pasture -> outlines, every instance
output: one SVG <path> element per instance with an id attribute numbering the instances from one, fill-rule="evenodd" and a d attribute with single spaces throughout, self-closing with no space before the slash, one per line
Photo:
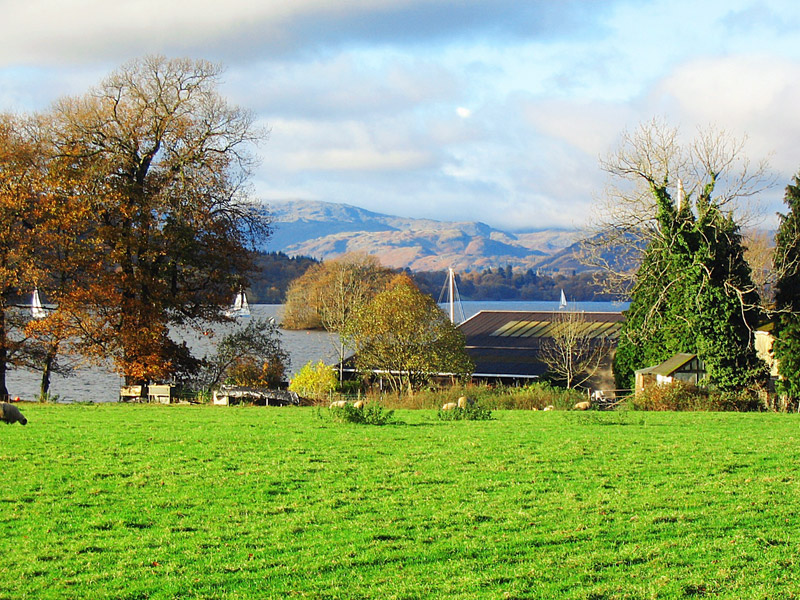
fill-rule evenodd
<path id="1" fill-rule="evenodd" d="M 397 424 L 380 427 L 334 423 L 314 408 L 111 405 L 23 405 L 29 425 L 0 426 L 0 599 L 143 598 L 498 599 L 800 598 L 800 416 L 784 414 L 494 411 L 495 420 L 440 422 L 433 411 L 396 411 Z"/>

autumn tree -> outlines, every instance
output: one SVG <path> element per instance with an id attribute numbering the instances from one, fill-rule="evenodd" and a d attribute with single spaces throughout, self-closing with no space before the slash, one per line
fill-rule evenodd
<path id="1" fill-rule="evenodd" d="M 384 287 L 393 273 L 380 264 L 376 257 L 362 253 L 350 253 L 336 259 L 326 261 L 309 269 L 306 274 L 293 283 L 287 295 L 287 303 L 283 319 L 284 325 L 295 326 L 303 324 L 305 328 L 321 327 L 331 333 L 341 332 L 359 309 L 373 298 Z M 342 380 L 342 367 L 345 356 L 345 346 L 341 336 L 333 336 L 332 341 L 339 358 L 339 379 Z"/>
<path id="2" fill-rule="evenodd" d="M 51 373 L 68 375 L 77 359 L 73 347 L 76 332 L 70 325 L 70 296 L 76 288 L 85 287 L 93 278 L 102 246 L 93 234 L 96 230 L 93 206 L 85 200 L 96 195 L 96 184 L 91 175 L 59 159 L 51 138 L 52 122 L 46 117 L 40 116 L 35 119 L 37 136 L 43 157 L 42 184 L 38 202 L 43 217 L 38 222 L 35 233 L 36 251 L 33 261 L 36 273 L 35 288 L 44 295 L 51 305 L 43 314 L 29 320 L 25 327 L 28 367 L 41 372 L 40 400 L 48 397 Z"/>
<path id="3" fill-rule="evenodd" d="M 267 223 L 249 198 L 246 185 L 252 163 L 247 148 L 260 137 L 249 114 L 228 104 L 217 91 L 220 68 L 207 62 L 152 56 L 126 64 L 83 97 L 63 99 L 55 105 L 52 115 L 56 155 L 61 172 L 78 172 L 90 180 L 92 193 L 82 198 L 96 216 L 85 238 L 99 249 L 87 279 L 59 300 L 60 308 L 69 316 L 72 329 L 78 336 L 78 347 L 85 355 L 100 360 L 110 356 L 129 384 L 168 379 L 177 372 L 197 365 L 186 347 L 169 339 L 169 327 L 224 321 L 222 308 L 243 284 L 250 264 L 249 237 L 268 233 Z"/>
<path id="4" fill-rule="evenodd" d="M 392 277 L 392 271 L 382 266 L 376 257 L 362 253 L 348 253 L 338 258 L 329 260 L 311 267 L 300 277 L 293 282 L 288 290 L 286 304 L 282 320 L 285 327 L 292 329 L 308 329 L 323 328 L 330 332 L 340 331 L 356 309 L 375 296 Z"/>
<path id="5" fill-rule="evenodd" d="M 42 188 L 42 153 L 31 130 L 31 124 L 28 120 L 8 115 L 0 115 L 0 400 L 7 399 L 6 373 L 9 367 L 21 364 L 21 355 L 25 342 L 24 329 L 26 314 L 16 307 L 21 295 L 32 290 L 37 278 L 35 260 L 37 244 L 36 233 L 38 225 L 47 217 L 44 213 L 45 206 L 39 200 Z"/>
<path id="6" fill-rule="evenodd" d="M 439 374 L 446 374 L 454 378 L 464 378 L 472 373 L 473 365 L 465 349 L 465 339 L 463 333 L 451 323 L 448 317 L 430 296 L 421 293 L 406 275 L 397 275 L 387 287 L 359 310 L 346 324 L 342 333 L 346 346 L 355 352 L 356 367 L 365 374 L 377 373 L 388 381 L 393 389 L 410 393 Z"/>
<path id="7" fill-rule="evenodd" d="M 563 382 L 568 389 L 581 385 L 594 376 L 611 349 L 610 341 L 604 336 L 598 336 L 595 328 L 587 322 L 582 312 L 571 310 L 560 312 L 556 315 L 551 337 L 542 339 L 539 357 L 554 377 Z"/>

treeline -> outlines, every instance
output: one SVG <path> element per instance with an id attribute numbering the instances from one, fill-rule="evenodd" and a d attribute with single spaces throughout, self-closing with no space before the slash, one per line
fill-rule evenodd
<path id="1" fill-rule="evenodd" d="M 562 288 L 569 301 L 610 301 L 618 299 L 615 295 L 605 292 L 596 272 L 562 273 L 537 275 L 533 269 L 515 271 L 509 266 L 501 268 L 457 274 L 456 280 L 459 293 L 463 300 L 486 301 L 559 301 Z M 421 290 L 439 300 L 447 275 L 447 271 L 408 273 Z"/>
<path id="2" fill-rule="evenodd" d="M 559 301 L 562 288 L 569 301 L 611 301 L 619 298 L 605 291 L 599 281 L 597 272 L 562 273 L 537 275 L 534 270 L 514 270 L 509 266 L 500 268 L 457 274 L 457 285 L 461 299 L 481 301 Z M 259 253 L 255 260 L 256 270 L 251 279 L 249 294 L 251 303 L 274 304 L 284 303 L 289 286 L 319 260 L 303 256 L 291 257 L 282 252 Z M 447 271 L 412 272 L 406 268 L 405 272 L 423 292 L 438 300 L 447 277 Z"/>
<path id="3" fill-rule="evenodd" d="M 292 282 L 300 277 L 312 266 L 320 262 L 315 259 L 303 256 L 291 257 L 282 252 L 258 253 L 254 260 L 255 270 L 250 280 L 249 297 L 250 302 L 257 304 L 280 304 L 285 302 L 287 290 Z"/>

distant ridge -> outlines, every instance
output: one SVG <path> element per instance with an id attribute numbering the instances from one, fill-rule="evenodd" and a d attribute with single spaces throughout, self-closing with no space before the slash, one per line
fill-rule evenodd
<path id="1" fill-rule="evenodd" d="M 481 222 L 440 221 L 398 217 L 373 212 L 350 205 L 318 201 L 292 200 L 272 203 L 269 208 L 274 232 L 262 249 L 266 251 L 281 251 L 291 256 L 306 255 L 322 260 L 334 258 L 348 252 L 361 251 L 377 256 L 385 266 L 422 271 L 442 270 L 451 267 L 457 270 L 477 270 L 509 265 L 516 268 L 544 267 L 552 255 L 563 252 L 579 238 L 576 231 L 550 230 L 516 234 L 495 229 Z M 578 262 L 566 260 L 562 257 L 559 261 L 571 269 L 580 268 Z"/>

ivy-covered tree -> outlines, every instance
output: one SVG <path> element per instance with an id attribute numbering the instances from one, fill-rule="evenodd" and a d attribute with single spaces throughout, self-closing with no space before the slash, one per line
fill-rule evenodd
<path id="1" fill-rule="evenodd" d="M 695 353 L 706 364 L 709 382 L 725 390 L 752 385 L 764 376 L 764 364 L 756 357 L 752 333 L 761 318 L 759 296 L 750 274 L 739 229 L 728 203 L 730 198 L 726 192 L 715 197 L 716 186 L 725 166 L 732 164 L 732 158 L 723 159 L 725 147 L 722 139 L 704 137 L 683 155 L 670 145 L 676 144 L 676 136 L 647 132 L 647 136 L 629 140 L 630 147 L 621 152 L 610 170 L 614 174 L 643 181 L 653 202 L 653 217 L 650 222 L 640 221 L 638 225 L 649 228 L 641 262 L 634 279 L 630 305 L 621 334 L 614 367 L 618 387 L 632 388 L 635 370 L 661 362 L 677 352 Z M 698 177 L 687 191 L 673 177 L 676 156 L 681 156 L 684 164 L 692 162 L 696 168 L 684 171 Z M 668 142 L 655 153 L 652 139 Z M 677 202 L 671 195 L 677 190 Z"/>
<path id="2" fill-rule="evenodd" d="M 274 321 L 262 319 L 252 319 L 246 325 L 224 336 L 216 347 L 216 352 L 203 360 L 200 378 L 196 383 L 200 388 L 210 390 L 224 382 L 254 387 L 277 387 L 282 383 L 286 369 L 290 364 L 289 354 L 283 349 L 280 333 Z"/>
<path id="3" fill-rule="evenodd" d="M 788 208 L 786 214 L 779 215 L 780 221 L 775 238 L 776 243 L 773 262 L 777 277 L 775 299 L 775 307 L 777 315 L 775 326 L 775 341 L 773 347 L 774 356 L 778 362 L 778 371 L 781 378 L 778 383 L 779 391 L 795 403 L 800 399 L 800 180 L 797 175 L 786 188 L 784 201 Z"/>

